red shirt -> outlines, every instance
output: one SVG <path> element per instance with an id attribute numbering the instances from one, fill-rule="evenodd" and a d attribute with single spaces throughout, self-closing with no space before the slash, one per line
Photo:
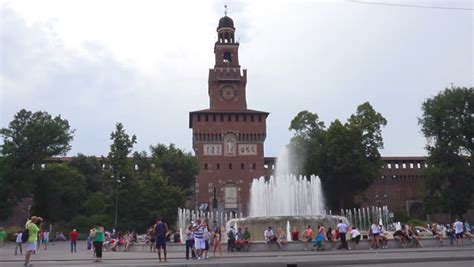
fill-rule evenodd
<path id="1" fill-rule="evenodd" d="M 70 237 L 70 241 L 77 241 L 79 234 L 77 231 L 71 231 L 69 237 Z"/>
<path id="2" fill-rule="evenodd" d="M 297 241 L 299 238 L 299 231 L 292 231 L 291 233 L 291 237 L 292 241 Z"/>

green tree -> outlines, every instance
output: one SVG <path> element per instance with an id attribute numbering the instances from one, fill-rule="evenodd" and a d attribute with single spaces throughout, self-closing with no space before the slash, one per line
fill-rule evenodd
<path id="1" fill-rule="evenodd" d="M 296 173 L 303 173 L 307 175 L 315 174 L 319 172 L 320 159 L 323 139 L 324 138 L 325 128 L 324 122 L 320 121 L 318 115 L 305 110 L 300 112 L 293 119 L 290 124 L 289 130 L 295 131 L 294 136 L 293 136 L 289 145 L 290 152 L 294 163 L 291 172 Z"/>
<path id="2" fill-rule="evenodd" d="M 113 171 L 116 175 L 116 177 L 127 175 L 130 176 L 132 168 L 131 167 L 131 163 L 128 157 L 132 150 L 134 144 L 136 144 L 137 140 L 135 135 L 130 136 L 126 133 L 124 128 L 121 123 L 117 123 L 115 131 L 111 133 L 111 138 L 110 138 L 113 142 L 110 147 L 110 151 L 108 155 L 108 159 Z"/>
<path id="3" fill-rule="evenodd" d="M 73 139 L 74 130 L 71 129 L 67 120 L 63 119 L 59 116 L 53 117 L 46 112 L 41 111 L 33 113 L 22 108 L 14 117 L 7 128 L 0 129 L 0 134 L 3 139 L 3 143 L 0 148 L 0 152 L 2 156 L 0 163 L 0 200 L 0 217 L 7 217 L 11 214 L 12 208 L 21 198 L 31 196 L 35 178 L 37 178 L 40 170 L 40 165 L 49 158 L 54 156 L 63 155 L 71 148 L 70 143 Z"/>
<path id="4" fill-rule="evenodd" d="M 472 192 L 474 188 L 474 163 L 472 155 L 474 147 L 474 88 L 458 87 L 453 87 L 444 90 L 434 97 L 426 100 L 422 106 L 423 113 L 419 121 L 423 133 L 427 139 L 428 167 L 424 173 L 424 181 L 425 208 L 428 213 L 447 212 L 453 216 L 461 216 L 471 207 L 474 200 Z"/>
<path id="5" fill-rule="evenodd" d="M 32 209 L 33 213 L 42 215 L 47 220 L 51 222 L 67 222 L 79 213 L 81 200 L 85 198 L 85 178 L 77 171 L 66 164 L 47 164 L 44 169 L 39 172 L 35 184 L 33 192 L 34 198 L 34 203 Z"/>
<path id="6" fill-rule="evenodd" d="M 73 167 L 85 177 L 85 183 L 86 181 L 85 189 L 87 193 L 92 193 L 104 190 L 104 182 L 102 168 L 101 164 L 95 156 L 86 156 L 79 153 L 76 157 L 72 158 L 71 162 L 69 162 L 69 166 Z"/>
<path id="7" fill-rule="evenodd" d="M 63 155 L 71 149 L 70 143 L 73 139 L 74 130 L 71 130 L 68 121 L 63 119 L 59 116 L 53 118 L 48 112 L 33 112 L 22 109 L 15 115 L 13 121 L 9 122 L 9 127 L 0 129 L 0 133 L 3 137 L 3 143 L 1 150 L 2 155 L 13 159 L 17 167 L 30 168 L 36 164 L 41 164 L 46 159 L 54 156 Z"/>
<path id="8" fill-rule="evenodd" d="M 291 144 L 301 154 L 304 161 L 303 173 L 307 175 L 315 174 L 320 176 L 325 195 L 326 202 L 329 208 L 334 210 L 352 207 L 355 203 L 355 196 L 366 190 L 370 184 L 375 178 L 382 163 L 379 151 L 383 146 L 383 141 L 380 129 L 387 123 L 381 114 L 376 112 L 368 102 L 358 105 L 356 113 L 349 118 L 347 124 L 335 119 L 326 130 L 323 122 L 319 122 L 319 117 L 315 114 L 305 111 L 299 113 L 291 122 L 290 129 L 295 131 L 295 135 L 292 139 Z"/>
<path id="9" fill-rule="evenodd" d="M 108 155 L 107 160 L 110 165 L 110 179 L 108 181 L 108 186 L 115 189 L 109 193 L 110 202 L 114 202 L 114 214 L 114 228 L 117 228 L 118 224 L 118 219 L 128 215 L 121 216 L 121 214 L 126 214 L 127 208 L 134 203 L 126 200 L 121 196 L 131 195 L 135 198 L 139 197 L 140 193 L 134 190 L 137 186 L 137 182 L 133 180 L 134 174 L 132 170 L 132 163 L 128 157 L 132 150 L 133 146 L 137 140 L 135 135 L 129 136 L 121 123 L 117 123 L 115 131 L 111 133 L 111 140 L 113 141 L 110 147 L 110 151 Z M 108 171 L 103 174 L 108 176 Z"/>
<path id="10" fill-rule="evenodd" d="M 170 185 L 175 185 L 185 189 L 189 196 L 192 192 L 189 190 L 194 183 L 194 179 L 198 171 L 198 164 L 196 158 L 191 153 L 187 153 L 171 144 L 168 146 L 161 144 L 150 147 L 152 158 L 152 163 L 161 169 L 161 174 L 169 178 Z"/>

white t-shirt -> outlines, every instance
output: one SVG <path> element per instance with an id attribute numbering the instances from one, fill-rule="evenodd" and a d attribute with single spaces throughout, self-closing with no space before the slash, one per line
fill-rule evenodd
<path id="1" fill-rule="evenodd" d="M 344 223 L 339 223 L 337 226 L 338 230 L 339 228 L 339 233 L 347 233 L 347 228 L 348 226 Z"/>
<path id="2" fill-rule="evenodd" d="M 455 229 L 455 233 L 458 234 L 464 232 L 464 227 L 462 222 L 458 221 L 457 220 L 454 224 Z"/>
<path id="3" fill-rule="evenodd" d="M 356 229 L 352 229 L 351 232 L 351 237 L 354 238 L 361 235 L 360 232 Z"/>
<path id="4" fill-rule="evenodd" d="M 21 232 L 17 234 L 16 239 L 16 243 L 22 243 L 22 237 L 23 233 Z"/>
<path id="5" fill-rule="evenodd" d="M 380 233 L 380 229 L 378 225 L 374 224 L 373 225 L 372 223 L 371 228 L 373 234 L 378 234 Z"/>
<path id="6" fill-rule="evenodd" d="M 264 231 L 264 236 L 265 240 L 269 240 L 269 238 L 273 236 L 273 232 L 272 230 L 268 230 L 268 229 Z"/>

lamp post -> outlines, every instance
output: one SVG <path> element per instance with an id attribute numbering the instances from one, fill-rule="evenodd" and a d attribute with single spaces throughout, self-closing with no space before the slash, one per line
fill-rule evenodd
<path id="1" fill-rule="evenodd" d="M 26 220 L 28 221 L 30 217 L 30 215 L 31 205 L 29 204 L 27 208 L 27 216 Z"/>
<path id="2" fill-rule="evenodd" d="M 115 209 L 115 213 L 114 228 L 117 232 L 117 228 L 118 212 L 118 195 L 119 187 L 121 183 L 121 181 L 125 179 L 125 178 L 123 175 L 120 179 L 116 179 L 116 188 Z M 113 178 L 114 176 L 112 175 L 111 177 Z"/>

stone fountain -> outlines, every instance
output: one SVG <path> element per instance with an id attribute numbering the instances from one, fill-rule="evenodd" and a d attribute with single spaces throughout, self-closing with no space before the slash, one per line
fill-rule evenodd
<path id="1" fill-rule="evenodd" d="M 330 227 L 334 228 L 341 218 L 345 223 L 350 224 L 344 216 L 327 215 L 324 209 L 324 197 L 321 188 L 321 183 L 319 177 L 313 175 L 309 177 L 301 176 L 297 176 L 290 174 L 290 168 L 292 165 L 291 158 L 288 149 L 285 147 L 277 158 L 275 175 L 266 180 L 265 177 L 255 178 L 251 186 L 250 197 L 250 208 L 249 216 L 245 218 L 238 218 L 229 220 L 226 225 L 226 230 L 232 225 L 243 228 L 248 227 L 253 240 L 263 240 L 263 233 L 270 225 L 276 235 L 277 229 L 281 228 L 286 230 L 288 240 L 290 237 L 289 233 L 292 228 L 297 227 L 302 235 L 302 233 L 308 224 L 316 231 L 318 224 L 323 224 L 326 228 Z"/>

